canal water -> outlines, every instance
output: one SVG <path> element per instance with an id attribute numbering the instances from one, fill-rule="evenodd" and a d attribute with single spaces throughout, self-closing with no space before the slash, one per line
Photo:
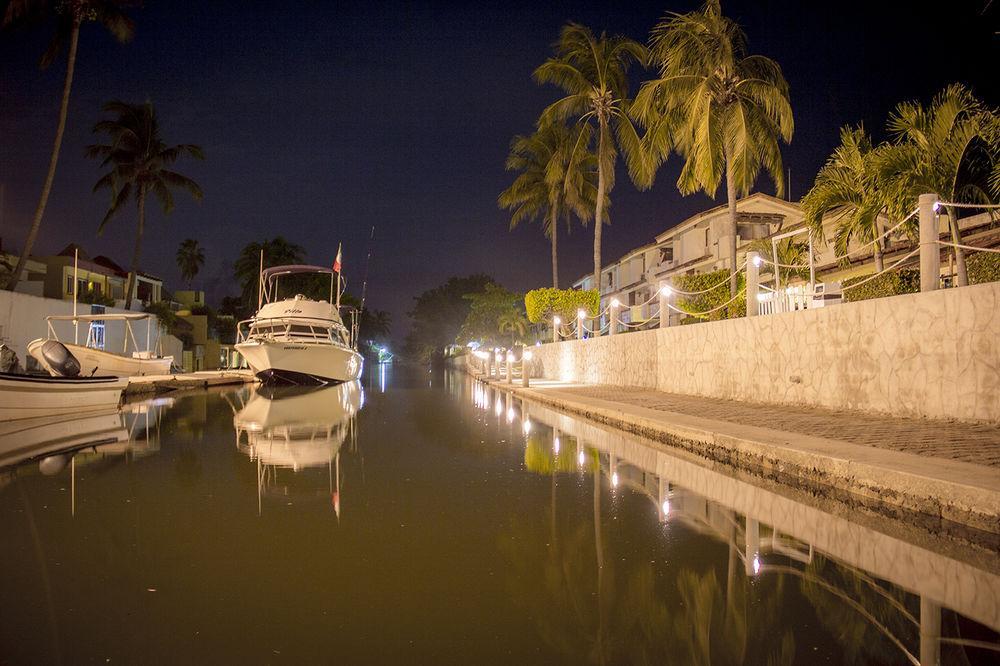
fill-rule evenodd
<path id="1" fill-rule="evenodd" d="M 382 366 L 354 384 L 308 392 L 237 390 L 179 395 L 129 405 L 120 413 L 0 424 L 0 664 L 155 663 L 516 663 L 837 664 L 996 663 L 1000 654 L 1000 563 L 995 553 L 943 540 L 824 499 L 737 475 L 643 440 L 512 397 L 461 375 Z"/>

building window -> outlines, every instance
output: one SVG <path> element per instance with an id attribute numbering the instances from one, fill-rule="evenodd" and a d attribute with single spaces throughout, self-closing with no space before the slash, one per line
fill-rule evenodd
<path id="1" fill-rule="evenodd" d="M 674 261 L 673 246 L 672 245 L 663 247 L 659 248 L 660 256 L 660 264 L 668 263 L 672 263 Z"/>
<path id="2" fill-rule="evenodd" d="M 66 295 L 73 295 L 73 288 L 74 280 L 72 276 L 67 276 L 66 283 Z"/>

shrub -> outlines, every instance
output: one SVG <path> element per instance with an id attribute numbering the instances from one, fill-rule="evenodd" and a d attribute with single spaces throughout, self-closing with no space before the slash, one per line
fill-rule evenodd
<path id="1" fill-rule="evenodd" d="M 861 286 L 844 292 L 844 302 L 853 302 L 902 294 L 920 292 L 920 273 L 918 269 L 899 269 L 883 273 Z M 842 287 L 848 287 L 871 277 L 867 275 L 848 279 L 842 282 Z"/>
<path id="2" fill-rule="evenodd" d="M 712 288 L 709 292 L 692 296 L 679 295 L 675 307 L 699 319 L 706 320 L 718 320 L 746 316 L 746 301 L 744 291 L 727 307 L 719 308 L 730 299 L 729 282 L 727 278 L 730 274 L 728 268 L 706 273 L 678 276 L 673 278 L 673 286 L 680 291 L 694 292 Z M 743 290 L 745 286 L 745 275 L 741 273 L 738 277 L 738 289 Z M 697 314 L 713 310 L 708 314 Z"/>
<path id="3" fill-rule="evenodd" d="M 969 255 L 966 262 L 969 284 L 977 284 L 1000 281 L 1000 254 L 984 252 L 977 252 Z"/>
<path id="4" fill-rule="evenodd" d="M 596 316 L 599 311 L 600 299 L 597 290 L 584 290 L 545 288 L 540 288 L 528 292 L 524 299 L 528 318 L 531 323 L 538 323 L 554 315 L 558 315 L 565 321 L 571 321 L 576 319 L 578 309 L 584 309 L 590 317 Z"/>
<path id="5" fill-rule="evenodd" d="M 93 289 L 88 289 L 87 291 L 79 295 L 79 302 L 86 304 L 101 305 L 108 307 L 113 307 L 115 304 L 115 300 L 109 296 L 101 292 L 96 291 Z"/>

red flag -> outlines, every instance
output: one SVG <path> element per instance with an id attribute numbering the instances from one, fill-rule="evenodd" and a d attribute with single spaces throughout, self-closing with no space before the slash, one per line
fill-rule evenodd
<path id="1" fill-rule="evenodd" d="M 342 259 L 341 244 L 338 244 L 338 251 L 335 259 L 333 265 L 333 270 L 338 273 L 342 272 L 341 271 L 341 263 Z"/>

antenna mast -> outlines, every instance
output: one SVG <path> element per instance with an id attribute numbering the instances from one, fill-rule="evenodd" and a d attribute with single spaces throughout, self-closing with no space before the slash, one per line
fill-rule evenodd
<path id="1" fill-rule="evenodd" d="M 370 263 L 375 236 L 375 226 L 373 225 L 371 229 L 369 246 L 366 261 L 364 280 L 363 282 L 361 300 L 361 310 L 363 313 L 366 297 L 367 286 Z"/>

